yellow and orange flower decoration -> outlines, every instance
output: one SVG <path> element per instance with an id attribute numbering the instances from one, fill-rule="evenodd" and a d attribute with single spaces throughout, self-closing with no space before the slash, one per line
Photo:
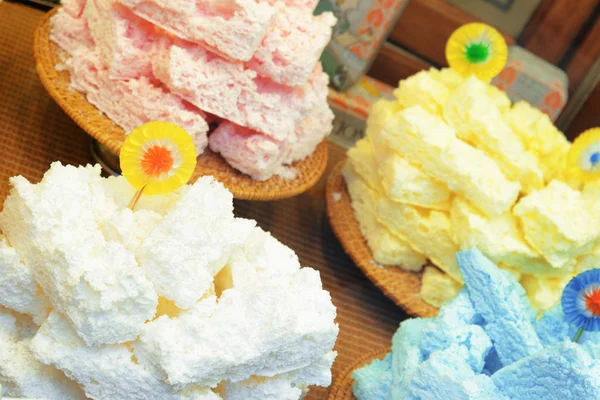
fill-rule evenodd
<path id="1" fill-rule="evenodd" d="M 456 30 L 450 37 L 446 46 L 446 58 L 450 67 L 462 76 L 467 77 L 473 75 L 484 81 L 489 81 L 501 72 L 507 62 L 508 54 L 508 50 L 507 45 L 502 35 L 495 29 L 488 25 L 481 23 L 469 23 Z"/>
<path id="2" fill-rule="evenodd" d="M 127 136 L 120 153 L 120 164 L 123 175 L 138 192 L 132 201 L 132 209 L 142 193 L 150 195 L 169 193 L 187 183 L 193 174 L 196 164 L 196 153 L 193 141 L 189 134 L 183 129 L 175 124 L 159 121 L 153 121 L 136 128 Z"/>

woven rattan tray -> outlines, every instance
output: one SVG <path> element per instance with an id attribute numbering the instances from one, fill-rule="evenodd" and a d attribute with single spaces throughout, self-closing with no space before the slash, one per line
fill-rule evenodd
<path id="1" fill-rule="evenodd" d="M 327 211 L 330 223 L 335 234 L 344 249 L 354 262 L 375 285 L 387 296 L 410 315 L 425 317 L 431 317 L 437 315 L 438 309 L 424 302 L 420 295 L 422 273 L 409 272 L 396 267 L 382 266 L 376 263 L 368 246 L 360 231 L 359 225 L 354 215 L 349 194 L 341 171 L 345 161 L 341 161 L 333 169 L 328 179 L 326 190 Z"/>
<path id="2" fill-rule="evenodd" d="M 352 375 L 355 370 L 364 366 L 376 359 L 382 359 L 390 352 L 390 348 L 385 348 L 367 354 L 357 359 L 348 366 L 337 378 L 333 383 L 330 389 L 328 400 L 354 400 L 356 399 L 354 395 L 352 386 L 354 382 L 352 378 Z"/>
<path id="3" fill-rule="evenodd" d="M 86 100 L 85 96 L 69 89 L 69 73 L 56 71 L 55 65 L 60 61 L 59 54 L 60 50 L 57 45 L 49 40 L 50 28 L 51 28 L 49 19 L 59 8 L 50 11 L 41 21 L 36 31 L 34 42 L 34 51 L 37 72 L 43 85 L 51 96 L 68 115 L 88 134 L 115 154 L 119 154 L 125 132 Z M 247 200 L 274 200 L 288 198 L 302 193 L 313 186 L 323 174 L 327 165 L 328 151 L 327 143 L 323 141 L 311 156 L 292 165 L 297 174 L 295 179 L 288 180 L 277 177 L 261 182 L 254 181 L 249 177 L 233 168 L 219 155 L 207 150 L 199 157 L 196 169 L 191 181 L 195 181 L 200 176 L 211 175 L 224 184 L 233 194 L 235 198 Z"/>

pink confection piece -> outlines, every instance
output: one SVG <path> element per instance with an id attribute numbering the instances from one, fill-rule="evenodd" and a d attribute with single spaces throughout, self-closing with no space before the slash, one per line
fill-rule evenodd
<path id="1" fill-rule="evenodd" d="M 71 88 L 85 94 L 89 102 L 94 105 L 114 122 L 128 132 L 145 123 L 157 120 L 172 122 L 184 128 L 193 138 L 198 154 L 202 153 L 207 145 L 207 139 L 208 125 L 204 119 L 205 114 L 190 104 L 173 95 L 145 77 L 123 81 L 110 80 L 107 66 L 103 64 L 100 56 L 97 51 L 82 50 L 75 53 L 67 64 L 71 77 Z"/>
<path id="2" fill-rule="evenodd" d="M 61 9 L 63 10 L 73 17 L 76 18 L 80 17 L 84 9 L 87 0 L 63 0 L 59 3 L 61 3 Z"/>
<path id="3" fill-rule="evenodd" d="M 124 7 L 112 0 L 88 0 L 84 12 L 84 16 L 87 20 L 92 35 L 105 64 L 109 65 L 109 76 L 114 79 L 128 79 L 151 75 L 152 71 L 150 60 L 150 54 L 152 43 L 156 38 L 153 26 L 146 21 L 136 16 Z"/>
<path id="4" fill-rule="evenodd" d="M 283 160 L 286 154 L 282 152 L 282 143 L 278 142 L 271 138 L 251 130 L 226 121 L 220 124 L 214 132 L 209 137 L 209 144 L 212 151 L 220 153 L 231 166 L 248 175 L 255 180 L 259 181 L 263 181 L 270 178 L 282 169 Z"/>
<path id="5" fill-rule="evenodd" d="M 296 128 L 294 138 L 287 141 L 286 144 L 287 149 L 286 156 L 283 161 L 284 164 L 290 164 L 294 162 L 303 160 L 314 152 L 316 148 L 322 141 L 326 137 L 330 134 L 333 128 L 333 124 L 334 114 L 327 106 L 315 108 L 314 112 L 308 117 Z"/>
<path id="6" fill-rule="evenodd" d="M 164 40 L 157 46 L 156 53 L 152 58 L 154 75 L 159 79 L 175 94 L 187 100 L 202 110 L 237 124 L 263 133 L 279 141 L 283 141 L 292 133 L 299 122 L 308 116 L 316 104 L 322 104 L 322 93 L 327 93 L 327 79 L 321 68 L 320 64 L 315 68 L 313 76 L 304 88 L 292 88 L 274 83 L 268 79 L 257 76 L 255 71 L 245 68 L 244 63 L 233 63 L 189 42 L 180 42 L 174 45 Z"/>
<path id="7" fill-rule="evenodd" d="M 159 26 L 169 32 L 181 38 L 198 43 L 210 50 L 224 55 L 229 58 L 236 60 L 248 61 L 257 49 L 266 34 L 272 25 L 275 14 L 275 8 L 268 4 L 254 0 L 117 0 L 122 4 L 128 7 L 137 15 Z"/>
<path id="8" fill-rule="evenodd" d="M 227 121 L 220 124 L 214 132 L 209 137 L 209 145 L 212 150 L 221 154 L 227 162 L 235 168 L 257 180 L 262 181 L 268 179 L 274 175 L 283 175 L 287 172 L 284 166 L 304 159 L 313 153 L 320 142 L 331 132 L 334 115 L 327 105 L 327 103 L 314 108 L 312 113 L 296 128 L 295 133 L 282 142 L 276 141 L 272 138 L 255 131 L 239 126 Z"/>
<path id="9" fill-rule="evenodd" d="M 85 20 L 80 17 L 74 17 L 63 8 L 59 8 L 57 12 L 51 19 L 51 28 L 50 39 L 57 44 L 64 50 L 71 54 L 78 50 L 80 47 L 89 48 L 93 47 L 94 43 Z"/>
<path id="10" fill-rule="evenodd" d="M 289 8 L 278 13 L 273 29 L 269 32 L 247 66 L 256 71 L 262 76 L 269 77 L 278 83 L 296 87 L 303 86 L 308 80 L 324 49 L 331 39 L 332 29 L 336 22 L 336 18 L 331 13 L 327 12 L 315 17 L 311 13 Z"/>
<path id="11" fill-rule="evenodd" d="M 283 0 L 284 4 L 290 7 L 293 7 L 307 9 L 312 12 L 316 7 L 317 4 L 319 0 Z M 271 5 L 275 5 L 282 0 L 263 0 L 267 3 Z"/>

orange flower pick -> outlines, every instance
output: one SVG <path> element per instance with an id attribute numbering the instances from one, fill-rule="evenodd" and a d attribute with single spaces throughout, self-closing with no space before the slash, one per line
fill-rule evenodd
<path id="1" fill-rule="evenodd" d="M 127 137 L 122 147 L 120 155 L 120 162 L 122 174 L 137 191 L 130 203 L 129 208 L 134 209 L 142 194 L 154 195 L 170 193 L 188 182 L 192 175 L 196 165 L 196 153 L 193 141 L 184 129 L 172 123 L 160 121 L 154 121 L 143 125 L 133 130 Z"/>

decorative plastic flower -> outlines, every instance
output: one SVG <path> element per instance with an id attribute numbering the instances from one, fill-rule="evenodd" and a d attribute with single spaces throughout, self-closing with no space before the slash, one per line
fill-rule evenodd
<path id="1" fill-rule="evenodd" d="M 187 183 L 191 177 L 196 165 L 196 153 L 193 141 L 189 134 L 183 129 L 175 124 L 159 121 L 153 121 L 134 129 L 127 137 L 120 152 L 120 164 L 123 175 L 138 192 L 138 198 L 142 191 L 149 195 L 169 193 Z"/>
<path id="2" fill-rule="evenodd" d="M 570 149 L 567 157 L 568 169 L 569 174 L 582 181 L 590 181 L 600 179 L 600 128 L 593 128 L 584 132 L 575 140 Z"/>
<path id="3" fill-rule="evenodd" d="M 566 286 L 562 298 L 562 307 L 568 321 L 578 327 L 581 331 L 585 330 L 590 331 L 600 331 L 600 269 L 593 269 L 582 273 L 573 278 Z M 582 332 L 577 335 L 581 336 Z"/>
<path id="4" fill-rule="evenodd" d="M 506 42 L 500 33 L 492 27 L 482 23 L 469 23 L 456 30 L 450 37 L 446 45 L 446 58 L 450 67 L 461 75 L 466 77 L 474 75 L 483 80 L 488 81 L 500 73 L 506 64 L 508 53 Z"/>

